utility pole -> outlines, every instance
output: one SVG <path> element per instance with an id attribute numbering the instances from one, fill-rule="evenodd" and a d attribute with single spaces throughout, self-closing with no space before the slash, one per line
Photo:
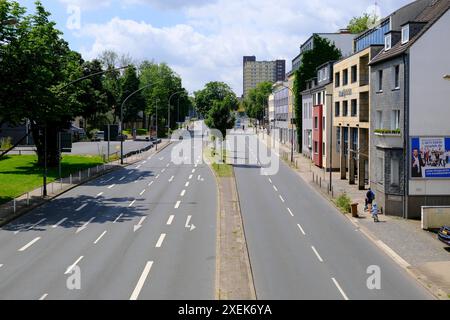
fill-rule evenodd
<path id="1" fill-rule="evenodd" d="M 329 191 L 331 194 L 333 190 L 332 185 L 332 180 L 333 162 L 332 158 L 333 156 L 332 152 L 333 130 L 333 116 L 334 112 L 333 105 L 333 96 L 332 94 L 328 94 L 325 96 L 330 97 L 330 103 L 328 107 L 327 105 L 327 110 L 329 107 L 330 121 L 330 125 L 329 142 L 328 140 L 329 148 L 329 159 L 330 159 L 329 164 L 330 166 L 329 171 Z"/>
<path id="2" fill-rule="evenodd" d="M 44 167 L 43 186 L 43 196 L 46 197 L 47 195 L 47 124 L 45 124 L 44 131 Z"/>

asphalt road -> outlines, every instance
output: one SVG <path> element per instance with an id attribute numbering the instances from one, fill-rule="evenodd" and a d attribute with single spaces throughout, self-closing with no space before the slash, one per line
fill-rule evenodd
<path id="1" fill-rule="evenodd" d="M 71 154 L 76 155 L 107 155 L 108 151 L 108 142 L 102 141 L 96 142 L 78 142 L 73 144 L 73 148 Z M 149 142 L 143 141 L 134 141 L 128 140 L 124 142 L 124 153 L 126 153 L 146 148 L 149 144 Z M 110 155 L 120 152 L 120 142 L 110 142 Z"/>
<path id="2" fill-rule="evenodd" d="M 0 299 L 149 299 L 214 299 L 217 197 L 215 180 L 209 168 L 203 164 L 195 165 L 196 159 L 189 164 L 175 165 L 171 160 L 173 144 L 158 154 L 129 167 L 120 170 L 72 190 L 53 201 L 37 209 L 0 229 Z M 81 274 L 81 289 L 69 290 L 67 283 L 77 284 L 77 274 Z"/>
<path id="3" fill-rule="evenodd" d="M 259 149 L 261 153 L 268 152 L 266 146 L 260 142 L 254 144 L 248 151 L 228 145 L 230 153 L 245 163 L 237 166 L 235 170 L 245 230 L 256 291 L 258 299 L 421 299 L 432 299 L 431 295 L 388 256 L 371 242 L 346 218 L 318 193 L 303 181 L 300 177 L 281 161 L 279 172 L 272 176 L 261 175 L 259 161 L 249 162 L 250 158 L 255 159 Z M 368 269 L 371 265 L 379 268 L 381 277 L 381 289 L 370 290 L 367 285 L 367 280 L 374 273 L 368 274 Z"/>

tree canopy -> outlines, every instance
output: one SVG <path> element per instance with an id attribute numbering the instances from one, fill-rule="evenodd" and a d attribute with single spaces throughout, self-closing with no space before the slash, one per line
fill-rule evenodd
<path id="1" fill-rule="evenodd" d="M 211 109 L 213 105 L 214 101 L 222 101 L 228 98 L 232 110 L 237 110 L 239 103 L 237 97 L 228 84 L 221 82 L 210 82 L 206 84 L 204 89 L 194 93 L 195 97 L 195 105 L 196 109 L 199 113 L 205 117 L 207 117 L 208 113 Z"/>
<path id="2" fill-rule="evenodd" d="M 358 17 L 353 17 L 350 21 L 347 28 L 348 28 L 351 33 L 356 34 L 361 33 L 369 29 L 371 25 L 375 24 L 379 18 L 375 15 L 367 14 L 369 13 L 364 13 L 362 16 Z"/>
<path id="3" fill-rule="evenodd" d="M 244 107 L 246 112 L 249 117 L 253 119 L 262 120 L 264 116 L 264 109 L 268 104 L 268 100 L 269 96 L 272 92 L 272 82 L 262 82 L 255 87 L 249 91 L 248 95 L 244 101 Z"/>

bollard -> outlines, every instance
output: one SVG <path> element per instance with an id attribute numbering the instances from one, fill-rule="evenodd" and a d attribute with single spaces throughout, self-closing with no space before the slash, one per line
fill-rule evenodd
<path id="1" fill-rule="evenodd" d="M 13 203 L 13 208 L 15 214 L 16 212 L 16 198 L 14 198 Z"/>

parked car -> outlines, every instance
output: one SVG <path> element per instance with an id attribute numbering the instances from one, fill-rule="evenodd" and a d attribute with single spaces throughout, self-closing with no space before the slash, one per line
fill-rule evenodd
<path id="1" fill-rule="evenodd" d="M 439 240 L 446 244 L 450 246 L 450 226 L 443 226 L 440 230 L 438 234 L 438 236 Z"/>
<path id="2" fill-rule="evenodd" d="M 73 125 L 72 125 L 70 130 L 69 131 L 71 132 L 74 143 L 75 142 L 82 140 L 86 138 L 86 133 L 84 129 L 82 128 L 77 127 Z"/>
<path id="3" fill-rule="evenodd" d="M 126 141 L 128 138 L 129 137 L 125 134 L 119 134 L 117 138 L 119 142 L 120 141 Z"/>
<path id="4" fill-rule="evenodd" d="M 97 132 L 96 132 L 92 140 L 95 141 L 100 141 L 104 140 L 104 135 L 105 135 L 104 131 L 99 131 Z"/>
<path id="5" fill-rule="evenodd" d="M 160 139 L 158 139 L 154 137 L 150 138 L 150 141 L 154 143 L 152 144 L 160 144 L 162 140 Z"/>

